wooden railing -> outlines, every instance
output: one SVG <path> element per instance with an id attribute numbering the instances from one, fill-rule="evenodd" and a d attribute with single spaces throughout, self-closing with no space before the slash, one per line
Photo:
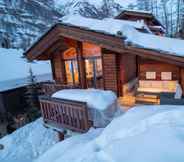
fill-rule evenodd
<path id="1" fill-rule="evenodd" d="M 91 125 L 88 119 L 88 115 L 87 104 L 84 102 L 80 102 L 69 100 L 59 99 L 53 98 L 46 96 L 42 96 L 38 99 L 40 100 L 40 105 L 44 122 L 48 125 L 57 129 L 64 129 L 62 128 L 68 129 L 79 132 L 87 132 L 89 129 Z"/>
<path id="2" fill-rule="evenodd" d="M 43 83 L 42 86 L 42 90 L 44 94 L 45 95 L 50 96 L 54 93 L 60 90 L 65 89 L 75 89 L 80 87 L 78 86 L 71 85 L 61 84 L 54 83 L 50 82 L 52 83 Z"/>

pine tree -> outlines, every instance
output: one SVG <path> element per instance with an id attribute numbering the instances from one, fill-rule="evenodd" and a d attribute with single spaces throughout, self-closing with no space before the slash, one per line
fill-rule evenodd
<path id="1" fill-rule="evenodd" d="M 29 81 L 29 85 L 27 86 L 26 97 L 27 102 L 28 106 L 26 112 L 28 117 L 30 121 L 32 121 L 38 118 L 40 115 L 39 102 L 38 97 L 41 93 L 40 87 L 38 83 L 36 82 L 36 78 L 33 73 L 32 69 L 30 67 L 29 72 L 29 78 L 28 76 Z"/>

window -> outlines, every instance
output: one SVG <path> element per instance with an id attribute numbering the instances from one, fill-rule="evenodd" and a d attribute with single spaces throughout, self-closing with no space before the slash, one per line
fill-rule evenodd
<path id="1" fill-rule="evenodd" d="M 172 80 L 172 72 L 161 72 L 161 80 Z"/>
<path id="2" fill-rule="evenodd" d="M 156 72 L 146 72 L 146 79 L 152 80 L 151 79 L 155 80 L 156 78 Z"/>
<path id="3" fill-rule="evenodd" d="M 89 58 L 91 59 L 86 59 L 85 61 L 86 71 L 86 75 L 87 83 L 88 87 L 92 87 L 97 88 L 98 86 L 97 87 L 98 83 L 102 80 L 102 62 L 101 58 Z"/>
<path id="4" fill-rule="evenodd" d="M 76 60 L 68 60 L 70 61 L 65 61 L 65 65 L 66 75 L 67 82 L 68 84 L 72 84 L 74 85 L 79 84 L 79 76 L 78 69 L 78 65 Z"/>

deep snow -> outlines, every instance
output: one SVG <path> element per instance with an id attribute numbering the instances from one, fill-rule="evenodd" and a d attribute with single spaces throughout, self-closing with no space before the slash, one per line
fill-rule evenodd
<path id="1" fill-rule="evenodd" d="M 183 106 L 139 106 L 135 108 L 130 110 L 123 115 L 115 119 L 103 130 L 101 134 L 96 136 L 96 138 L 87 140 L 84 143 L 81 137 L 85 137 L 94 132 L 92 131 L 85 135 L 69 138 L 69 139 L 54 146 L 36 161 L 37 162 L 62 162 L 104 162 L 117 162 L 121 161 L 132 162 L 176 162 L 180 162 L 184 161 L 184 156 L 183 152 L 184 148 L 184 117 L 184 111 Z"/>
<path id="2" fill-rule="evenodd" d="M 46 129 L 43 125 L 42 119 L 39 119 L 34 122 L 27 125 L 19 129 L 13 133 L 4 137 L 5 138 L 0 139 L 0 144 L 4 144 L 4 149 L 0 151 L 0 162 L 30 162 L 34 159 L 35 159 L 42 154 L 52 146 L 58 142 L 58 138 L 56 133 L 52 130 L 48 129 Z"/>
<path id="3" fill-rule="evenodd" d="M 31 162 L 32 159 L 35 162 L 87 162 L 117 162 L 121 161 L 132 162 L 183 162 L 184 160 L 184 117 L 184 106 L 136 106 L 125 113 L 125 114 L 115 118 L 105 129 L 90 129 L 88 133 L 80 135 L 76 135 L 56 144 L 55 136 L 53 131 L 47 130 L 41 126 L 41 120 L 39 120 L 29 126 L 22 128 L 11 135 L 7 136 L 0 140 L 5 146 L 5 150 L 0 152 L 0 161 L 7 162 Z"/>

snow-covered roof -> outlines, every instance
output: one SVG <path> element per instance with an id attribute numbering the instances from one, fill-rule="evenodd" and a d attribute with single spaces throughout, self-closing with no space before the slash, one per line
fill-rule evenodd
<path id="1" fill-rule="evenodd" d="M 134 9 L 126 9 L 122 11 L 125 12 L 133 12 L 143 14 L 148 14 L 152 15 L 152 13 L 153 12 L 144 10 L 140 10 L 136 9 L 138 10 Z"/>
<path id="2" fill-rule="evenodd" d="M 123 25 L 129 25 L 137 29 L 143 29 L 147 27 L 145 23 L 142 21 L 135 21 L 121 20 L 110 18 L 106 18 L 102 20 L 97 19 L 87 18 L 78 15 L 75 15 L 71 16 L 66 16 L 61 19 L 61 21 L 62 23 L 74 26 L 81 27 L 97 31 L 102 32 L 113 35 L 117 35 L 117 31 L 121 31 Z"/>
<path id="3" fill-rule="evenodd" d="M 22 58 L 23 56 L 23 50 L 12 49 L 8 49 L 0 48 L 0 65 L 1 69 L 0 76 L 0 91 L 3 91 L 11 89 L 20 87 L 25 85 L 28 84 L 28 80 L 27 78 L 29 75 L 29 69 L 31 68 L 33 72 L 34 75 L 37 76 L 38 81 L 50 80 L 51 78 L 51 67 L 49 62 L 45 61 L 33 62 L 34 63 L 26 62 L 28 61 L 24 58 Z"/>
<path id="4" fill-rule="evenodd" d="M 135 29 L 145 29 L 147 28 L 146 23 L 145 25 L 143 21 L 138 21 L 136 22 L 132 21 L 120 20 L 109 18 L 108 18 L 101 20 L 94 19 L 81 17 L 82 16 L 72 16 L 70 17 L 65 17 L 62 19 L 62 23 L 68 25 L 79 27 L 89 30 L 94 30 L 94 31 L 108 34 L 117 36 L 121 37 L 117 34 L 120 32 L 122 33 L 122 38 L 126 38 L 126 40 L 121 39 L 123 40 L 121 41 L 127 41 L 138 48 L 150 49 L 151 50 L 160 51 L 164 53 L 164 54 L 168 54 L 177 56 L 184 57 L 184 40 L 177 39 L 149 34 L 140 32 Z"/>

